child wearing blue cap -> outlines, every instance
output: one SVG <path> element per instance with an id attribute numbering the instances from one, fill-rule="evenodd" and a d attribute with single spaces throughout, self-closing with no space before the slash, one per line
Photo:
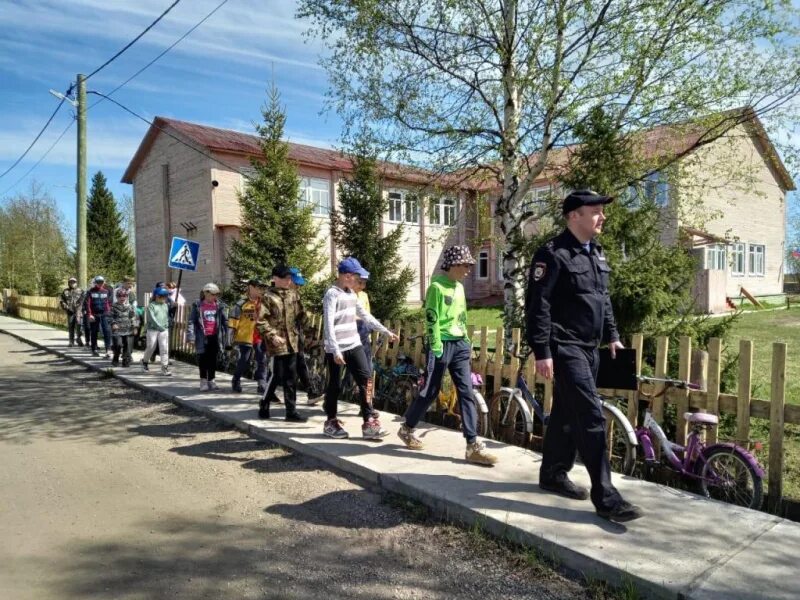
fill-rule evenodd
<path id="1" fill-rule="evenodd" d="M 326 436 L 340 439 L 350 437 L 337 418 L 338 400 L 341 393 L 341 368 L 345 365 L 356 382 L 363 421 L 362 436 L 367 439 L 380 439 L 389 433 L 381 426 L 378 413 L 372 407 L 368 400 L 367 389 L 373 366 L 368 362 L 357 328 L 356 319 L 361 319 L 368 327 L 388 335 L 391 341 L 399 338 L 363 309 L 358 300 L 354 287 L 359 278 L 369 278 L 369 274 L 355 257 L 347 257 L 338 264 L 338 276 L 334 283 L 326 292 L 323 299 L 323 337 L 328 375 L 328 384 L 325 396 L 324 406 L 327 416 L 323 431 Z"/>

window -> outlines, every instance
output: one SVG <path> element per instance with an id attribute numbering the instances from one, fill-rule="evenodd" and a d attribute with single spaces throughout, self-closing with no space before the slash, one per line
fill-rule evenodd
<path id="1" fill-rule="evenodd" d="M 488 279 L 489 275 L 489 254 L 488 250 L 480 250 L 478 257 L 477 279 L 483 280 Z"/>
<path id="2" fill-rule="evenodd" d="M 304 206 L 313 206 L 313 215 L 322 216 L 328 216 L 330 211 L 330 185 L 328 180 L 313 178 L 301 178 L 301 187 L 300 204 Z"/>
<path id="3" fill-rule="evenodd" d="M 657 171 L 650 174 L 642 181 L 634 185 L 630 186 L 620 195 L 620 199 L 633 208 L 637 208 L 641 206 L 641 202 L 645 199 L 650 201 L 660 207 L 665 207 L 669 204 L 670 186 L 665 176 L 661 173 Z"/>
<path id="4" fill-rule="evenodd" d="M 739 243 L 732 244 L 731 271 L 732 275 L 744 275 L 745 271 L 745 244 Z"/>
<path id="5" fill-rule="evenodd" d="M 418 207 L 418 200 L 415 196 L 405 191 L 399 191 L 395 190 L 388 193 L 389 203 L 389 222 L 404 222 L 413 224 L 417 224 L 419 220 Z"/>
<path id="6" fill-rule="evenodd" d="M 504 281 L 503 274 L 503 252 L 500 248 L 496 248 L 496 257 L 497 261 L 496 276 L 498 282 Z"/>
<path id="7" fill-rule="evenodd" d="M 765 274 L 765 245 L 760 245 L 750 244 L 748 247 L 748 274 L 762 276 Z"/>
<path id="8" fill-rule="evenodd" d="M 725 271 L 727 266 L 726 257 L 726 247 L 720 243 L 715 245 L 711 245 L 706 248 L 706 255 L 705 268 L 711 270 L 720 270 Z"/>
<path id="9" fill-rule="evenodd" d="M 457 221 L 459 204 L 458 199 L 453 197 L 444 197 L 432 201 L 430 208 L 430 223 L 436 225 L 455 226 Z"/>
<path id="10" fill-rule="evenodd" d="M 523 200 L 522 209 L 528 211 L 541 212 L 545 207 L 547 198 L 551 191 L 550 186 L 545 186 L 543 187 L 533 188 L 526 194 Z"/>

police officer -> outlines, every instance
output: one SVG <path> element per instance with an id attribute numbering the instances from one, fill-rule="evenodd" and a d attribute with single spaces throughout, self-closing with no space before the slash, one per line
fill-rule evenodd
<path id="1" fill-rule="evenodd" d="M 589 496 L 587 490 L 570 481 L 568 474 L 574 464 L 577 451 L 591 478 L 591 499 L 599 516 L 622 523 L 642 516 L 641 509 L 625 501 L 611 482 L 604 419 L 596 386 L 599 359 L 598 346 L 607 341 L 612 357 L 621 347 L 608 291 L 610 269 L 600 246 L 593 239 L 601 231 L 605 219 L 603 207 L 614 199 L 588 190 L 577 190 L 566 196 L 562 208 L 566 224 L 566 230 L 537 250 L 531 266 L 526 304 L 526 333 L 528 343 L 535 355 L 537 374 L 548 379 L 555 378 L 553 407 L 544 441 L 539 484 L 541 488 L 567 497 L 584 500 Z"/>

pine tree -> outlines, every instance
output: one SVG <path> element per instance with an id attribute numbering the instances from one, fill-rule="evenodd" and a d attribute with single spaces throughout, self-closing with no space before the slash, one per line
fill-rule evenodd
<path id="1" fill-rule="evenodd" d="M 99 274 L 104 276 L 108 282 L 119 282 L 126 276 L 135 275 L 135 260 L 130 248 L 129 240 L 122 226 L 122 216 L 118 208 L 113 195 L 107 188 L 107 181 L 102 172 L 98 171 L 93 178 L 87 206 L 87 259 L 90 278 Z M 81 282 L 82 286 L 87 282 Z"/>
<path id="2" fill-rule="evenodd" d="M 260 157 L 251 160 L 254 172 L 239 195 L 241 210 L 240 238 L 233 242 L 226 258 L 227 265 L 233 273 L 236 283 L 256 276 L 268 281 L 273 266 L 280 263 L 297 267 L 308 277 L 321 272 L 326 260 L 321 251 L 322 241 L 317 240 L 318 229 L 312 217 L 313 207 L 302 205 L 300 197 L 300 181 L 296 165 L 289 160 L 289 146 L 283 139 L 286 118 L 276 86 L 272 85 L 268 93 L 268 102 L 261 108 L 263 123 L 256 125 L 261 153 Z"/>
<path id="3" fill-rule="evenodd" d="M 380 320 L 396 318 L 402 314 L 405 308 L 408 289 L 414 277 L 414 271 L 408 267 L 400 268 L 402 263 L 399 253 L 404 231 L 401 225 L 385 236 L 380 235 L 381 222 L 388 207 L 388 200 L 383 196 L 374 156 L 364 145 L 359 145 L 352 154 L 353 172 L 351 177 L 340 183 L 338 199 L 339 210 L 331 211 L 331 229 L 334 242 L 344 253 L 356 257 L 370 273 L 368 290 L 371 307 L 376 317 Z"/>

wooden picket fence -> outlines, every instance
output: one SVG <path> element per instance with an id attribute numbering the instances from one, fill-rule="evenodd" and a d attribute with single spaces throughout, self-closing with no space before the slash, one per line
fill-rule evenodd
<path id="1" fill-rule="evenodd" d="M 655 419 L 663 421 L 666 405 L 675 405 L 678 444 L 684 443 L 687 433 L 687 425 L 683 415 L 690 410 L 699 410 L 719 415 L 725 413 L 736 417 L 735 441 L 746 445 L 749 440 L 752 417 L 769 420 L 768 459 L 768 491 L 771 509 L 777 510 L 783 491 L 785 424 L 800 424 L 800 405 L 786 404 L 785 387 L 787 348 L 785 343 L 773 342 L 770 399 L 752 398 L 752 367 L 754 350 L 752 340 L 741 340 L 739 344 L 738 394 L 721 393 L 722 341 L 716 338 L 710 340 L 707 359 L 693 364 L 692 340 L 686 336 L 680 340 L 678 373 L 668 373 L 669 338 L 661 337 L 656 340 L 657 349 L 654 376 L 660 378 L 674 377 L 682 380 L 705 382 L 702 390 L 685 390 L 670 388 L 665 391 L 657 385 L 652 408 Z M 515 381 L 520 360 L 507 351 L 503 330 L 499 328 L 490 335 L 487 327 L 480 328 L 468 327 L 468 334 L 473 343 L 473 370 L 481 374 L 485 382 L 488 401 L 501 386 Z M 387 322 L 388 327 L 401 337 L 397 343 L 379 342 L 376 338 L 375 356 L 389 366 L 396 364 L 400 355 L 408 357 L 420 368 L 424 365 L 423 347 L 424 322 Z M 63 326 L 67 323 L 56 298 L 28 296 L 19 296 L 16 300 L 17 315 L 29 320 Z M 171 351 L 190 355 L 194 353 L 194 347 L 186 341 L 187 318 L 190 305 L 178 306 L 170 336 Z M 523 367 L 529 385 L 542 384 L 544 411 L 551 411 L 553 393 L 552 382 L 536 376 L 534 361 L 531 357 Z M 638 410 L 638 392 L 609 390 L 600 390 L 601 395 L 626 398 L 628 418 L 635 426 Z M 644 337 L 639 334 L 633 336 L 631 347 L 635 348 L 637 374 L 641 374 Z M 321 334 L 321 316 L 313 315 L 312 326 L 318 338 Z M 511 347 L 519 347 L 520 329 L 513 329 Z M 707 435 L 710 442 L 716 441 L 717 431 L 712 429 Z"/>

